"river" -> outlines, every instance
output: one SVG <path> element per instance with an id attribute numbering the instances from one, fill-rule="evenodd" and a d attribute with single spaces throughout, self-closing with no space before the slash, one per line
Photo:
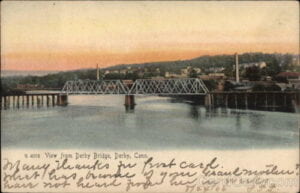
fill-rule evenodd
<path id="1" fill-rule="evenodd" d="M 299 114 L 293 113 L 224 109 L 220 108 L 211 110 L 185 101 L 174 100 L 168 97 L 144 96 L 136 97 L 136 106 L 134 112 L 125 112 L 124 103 L 124 96 L 82 96 L 69 96 L 69 105 L 65 107 L 53 107 L 9 109 L 2 111 L 1 124 L 1 145 L 5 148 L 17 148 L 85 149 L 93 148 L 127 150 L 136 149 L 153 150 L 176 149 L 230 149 L 297 148 L 299 144 Z"/>

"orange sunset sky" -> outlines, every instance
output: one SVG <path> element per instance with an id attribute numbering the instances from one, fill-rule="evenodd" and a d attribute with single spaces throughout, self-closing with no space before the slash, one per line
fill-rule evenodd
<path id="1" fill-rule="evenodd" d="M 299 53 L 299 3 L 290 1 L 286 2 L 277 1 L 263 2 L 243 2 L 239 1 L 213 2 L 206 1 L 202 2 L 164 2 L 151 1 L 137 2 L 131 1 L 125 2 L 85 1 L 1 1 L 1 70 L 66 70 L 95 67 L 97 63 L 101 67 L 106 67 L 111 65 L 159 61 L 181 60 L 206 55 L 228 54 L 248 52 L 283 53 Z"/>

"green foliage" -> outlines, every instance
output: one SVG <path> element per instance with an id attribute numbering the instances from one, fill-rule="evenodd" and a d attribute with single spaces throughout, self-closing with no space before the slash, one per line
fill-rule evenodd
<path id="1" fill-rule="evenodd" d="M 260 68 L 256 66 L 252 66 L 254 67 L 250 67 L 246 69 L 245 76 L 247 78 L 251 81 L 256 81 L 260 80 L 261 76 Z"/>
<path id="2" fill-rule="evenodd" d="M 274 77 L 276 75 L 280 72 L 281 72 L 281 68 L 277 59 L 273 59 L 272 61 L 267 62 L 267 66 L 262 70 L 262 74 L 265 75 Z"/>
<path id="3" fill-rule="evenodd" d="M 230 65 L 226 67 L 225 68 L 224 72 L 225 76 L 230 77 L 231 77 L 235 76 L 235 72 L 232 65 Z"/>
<path id="4" fill-rule="evenodd" d="M 293 67 L 293 59 L 292 55 L 288 54 L 286 54 L 282 56 L 282 62 L 281 67 L 283 71 L 293 71 L 295 67 L 294 65 Z"/>
<path id="5" fill-rule="evenodd" d="M 104 79 L 110 80 L 115 79 L 122 79 L 120 80 L 125 79 L 125 75 L 124 74 L 116 73 L 109 73 L 111 74 L 106 74 L 104 77 Z"/>
<path id="6" fill-rule="evenodd" d="M 11 81 L 14 79 L 10 78 L 9 78 L 5 81 L 1 80 L 0 91 L 2 97 L 2 95 L 19 94 L 24 94 L 24 91 L 16 89 L 15 90 L 16 84 L 16 82 Z M 16 79 L 18 79 L 17 77 Z"/>
<path id="7" fill-rule="evenodd" d="M 125 75 L 125 79 L 131 80 L 135 80 L 139 78 L 137 73 L 135 72 L 131 72 L 133 73 L 128 73 Z"/>
<path id="8" fill-rule="evenodd" d="M 215 80 L 203 80 L 204 85 L 205 84 L 209 91 L 215 90 L 217 88 L 218 82 Z"/>

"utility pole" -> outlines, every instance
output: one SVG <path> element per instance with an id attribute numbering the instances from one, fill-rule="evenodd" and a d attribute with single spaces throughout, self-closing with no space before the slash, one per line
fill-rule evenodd
<path id="1" fill-rule="evenodd" d="M 236 76 L 236 82 L 238 83 L 240 81 L 239 78 L 239 64 L 238 57 L 238 53 L 235 53 L 235 62 Z"/>
<path id="2" fill-rule="evenodd" d="M 97 80 L 99 80 L 100 79 L 99 68 L 97 63 L 97 70 L 96 68 L 97 76 Z"/>

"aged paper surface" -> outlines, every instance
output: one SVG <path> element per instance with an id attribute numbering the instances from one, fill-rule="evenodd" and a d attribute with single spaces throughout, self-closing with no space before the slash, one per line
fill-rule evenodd
<path id="1" fill-rule="evenodd" d="M 44 150 L 42 151 L 3 151 L 4 155 L 2 165 L 4 177 L 3 184 L 5 190 L 39 192 L 39 191 L 52 192 L 97 192 L 101 191 L 106 192 L 198 192 L 297 192 L 299 187 L 299 175 L 298 152 L 294 150 L 283 150 L 279 151 L 273 150 L 223 151 L 178 151 L 156 152 L 142 151 L 138 152 L 126 151 L 122 152 L 100 151 L 80 151 L 74 150 L 62 151 Z M 40 158 L 30 158 L 30 154 L 38 157 Z M 123 158 L 116 158 L 117 154 Z"/>
<path id="2" fill-rule="evenodd" d="M 201 192 L 299 192 L 299 138 L 300 82 L 299 47 L 299 4 L 295 1 L 243 2 L 193 1 L 175 2 L 155 1 L 112 1 L 1 1 L 1 188 L 3 192 Z"/>

